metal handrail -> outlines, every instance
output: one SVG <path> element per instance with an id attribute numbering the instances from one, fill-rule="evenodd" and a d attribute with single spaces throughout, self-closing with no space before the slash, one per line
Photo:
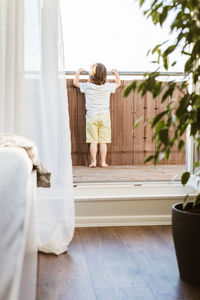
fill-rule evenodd
<path id="1" fill-rule="evenodd" d="M 124 76 L 142 76 L 148 72 L 140 71 L 118 71 L 119 75 Z M 185 76 L 187 75 L 183 72 L 160 72 L 160 75 L 158 76 Z M 65 75 L 75 75 L 76 73 L 76 71 L 65 71 Z M 80 75 L 89 75 L 89 73 L 88 71 L 84 71 L 83 73 L 82 71 Z M 108 73 L 107 71 L 107 75 L 113 75 L 113 73 L 109 71 Z"/>

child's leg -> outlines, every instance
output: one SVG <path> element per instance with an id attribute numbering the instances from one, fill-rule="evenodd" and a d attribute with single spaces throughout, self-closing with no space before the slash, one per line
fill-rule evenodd
<path id="1" fill-rule="evenodd" d="M 90 167 L 96 167 L 96 161 L 97 147 L 97 143 L 91 143 L 90 146 L 90 150 L 91 162 Z"/>
<path id="2" fill-rule="evenodd" d="M 100 162 L 101 167 L 107 167 L 108 165 L 106 163 L 107 147 L 107 144 L 105 143 L 100 143 L 100 156 L 101 164 Z"/>

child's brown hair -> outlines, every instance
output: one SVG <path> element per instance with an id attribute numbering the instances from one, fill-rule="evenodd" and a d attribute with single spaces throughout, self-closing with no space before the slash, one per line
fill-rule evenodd
<path id="1" fill-rule="evenodd" d="M 103 64 L 99 63 L 95 63 L 97 64 L 93 64 L 90 68 L 89 77 L 89 82 L 93 83 L 97 85 L 103 85 L 106 81 L 107 72 L 106 68 Z"/>

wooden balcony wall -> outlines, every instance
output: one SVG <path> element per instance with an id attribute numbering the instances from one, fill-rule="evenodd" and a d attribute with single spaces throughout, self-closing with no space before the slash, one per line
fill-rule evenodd
<path id="1" fill-rule="evenodd" d="M 146 120 L 161 112 L 166 105 L 171 100 L 167 98 L 163 105 L 161 102 L 161 97 L 153 100 L 150 93 L 143 98 L 138 94 L 132 92 L 127 98 L 123 98 L 123 89 L 132 81 L 123 80 L 121 86 L 114 95 L 111 95 L 111 100 L 110 107 L 111 111 L 112 133 L 112 143 L 108 145 L 107 163 L 111 165 L 141 165 L 146 157 L 154 153 L 156 143 L 152 141 L 153 132 L 150 127 Z M 85 141 L 85 103 L 84 94 L 80 93 L 80 90 L 74 87 L 72 79 L 67 79 L 67 84 L 69 108 L 71 134 L 72 148 L 72 162 L 74 166 L 89 165 L 89 146 Z M 185 164 L 185 151 L 179 152 L 176 144 L 167 163 L 170 164 Z M 143 115 L 143 119 L 138 127 L 133 131 L 133 123 Z M 172 98 L 178 100 L 180 93 L 178 89 L 176 89 Z M 159 164 L 167 164 L 163 159 Z M 153 164 L 152 162 L 148 162 L 148 164 Z"/>

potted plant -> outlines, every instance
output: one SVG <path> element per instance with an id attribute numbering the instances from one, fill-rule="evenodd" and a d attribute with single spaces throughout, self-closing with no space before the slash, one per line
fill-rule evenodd
<path id="1" fill-rule="evenodd" d="M 151 18 L 154 24 L 158 24 L 162 27 L 167 18 L 171 20 L 170 30 L 176 38 L 172 41 L 168 41 L 155 46 L 151 53 L 156 56 L 156 62 L 158 66 L 155 72 L 145 73 L 143 82 L 134 81 L 125 88 L 124 95 L 126 98 L 130 92 L 135 90 L 143 96 L 148 92 L 152 93 L 153 98 L 160 96 L 163 104 L 168 97 L 172 97 L 174 91 L 177 85 L 173 79 L 164 85 L 158 80 L 160 67 L 163 66 L 167 70 L 173 68 L 176 64 L 178 60 L 170 61 L 173 52 L 179 47 L 182 54 L 188 56 L 184 65 L 184 71 L 185 75 L 184 79 L 178 87 L 182 93 L 177 106 L 175 106 L 172 100 L 166 105 L 164 110 L 149 121 L 155 132 L 153 137 L 156 141 L 156 150 L 154 154 L 146 158 L 145 162 L 153 160 L 155 165 L 163 156 L 167 162 L 174 144 L 178 142 L 178 148 L 180 152 L 184 147 L 184 141 L 183 137 L 186 131 L 190 127 L 190 135 L 195 143 L 197 151 L 200 151 L 200 0 L 170 0 L 166 1 L 162 0 L 152 0 L 149 8 L 144 11 L 144 15 Z M 199 257 L 200 251 L 200 195 L 199 193 L 191 203 L 189 195 L 185 196 L 183 203 L 175 204 L 172 209 L 172 229 L 180 276 L 184 281 L 200 284 L 200 261 Z M 181 181 L 184 186 L 192 176 L 189 171 L 182 173 Z M 200 161 L 194 161 L 195 176 L 200 177 Z M 140 6 L 144 6 L 145 0 L 140 0 Z M 135 127 L 137 126 L 138 122 L 136 120 Z M 190 79 L 190 84 L 188 81 L 188 76 Z"/>

